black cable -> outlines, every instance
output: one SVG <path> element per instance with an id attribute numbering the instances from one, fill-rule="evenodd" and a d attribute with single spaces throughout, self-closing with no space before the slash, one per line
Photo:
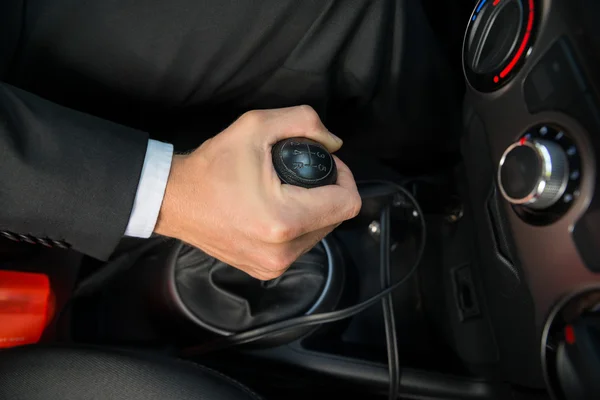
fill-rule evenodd
<path id="1" fill-rule="evenodd" d="M 385 331 L 388 362 L 389 380 L 390 378 L 388 400 L 395 400 L 399 391 L 399 379 L 400 363 L 398 351 L 396 326 L 395 319 L 392 292 L 382 299 L 382 303 Z M 380 275 L 382 288 L 388 287 L 391 283 L 390 247 L 391 227 L 391 207 L 388 203 L 382 210 L 380 220 Z"/>
<path id="2" fill-rule="evenodd" d="M 355 315 L 372 306 L 401 286 L 413 275 L 421 261 L 424 252 L 426 241 L 426 227 L 424 217 L 420 207 L 411 193 L 403 187 L 395 183 L 384 181 L 369 181 L 364 183 L 375 183 L 391 185 L 395 187 L 407 197 L 413 204 L 421 224 L 421 235 L 416 260 L 405 276 L 395 283 L 368 299 L 356 305 L 336 311 L 293 318 L 228 336 L 202 345 L 190 347 L 183 349 L 181 355 L 185 357 L 193 357 L 256 341 L 272 335 L 277 335 L 289 329 L 323 324 L 342 320 Z"/>

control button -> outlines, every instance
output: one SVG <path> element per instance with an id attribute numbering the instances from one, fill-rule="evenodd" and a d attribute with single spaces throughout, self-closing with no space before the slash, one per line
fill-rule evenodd
<path id="1" fill-rule="evenodd" d="M 537 31 L 536 0 L 479 0 L 472 15 L 463 44 L 463 65 L 466 79 L 475 90 L 482 92 L 492 92 L 511 81 L 519 72 L 532 51 L 532 46 L 535 41 Z"/>
<path id="2" fill-rule="evenodd" d="M 545 110 L 559 110 L 568 108 L 580 94 L 586 91 L 586 85 L 585 80 L 578 66 L 570 44 L 566 38 L 561 38 L 548 50 L 525 80 L 524 89 L 525 99 L 530 113 L 536 113 Z"/>
<path id="3" fill-rule="evenodd" d="M 502 172 L 499 168 L 498 180 L 503 190 L 503 195 L 513 206 L 513 210 L 521 219 L 530 224 L 540 226 L 552 224 L 558 220 L 564 215 L 580 196 L 580 188 L 582 177 L 585 173 L 579 149 L 567 131 L 556 124 L 546 123 L 530 127 L 510 149 L 525 145 L 530 151 L 506 152 Z M 564 191 L 559 184 L 547 186 L 548 179 L 538 179 L 543 173 L 544 160 L 551 159 L 552 175 L 560 176 L 561 163 L 566 162 L 564 182 Z M 553 191 L 552 187 L 560 189 L 556 193 L 557 200 L 547 207 L 544 202 L 544 198 L 548 199 Z M 527 188 L 533 190 L 524 197 L 530 196 L 536 200 L 528 202 L 521 197 Z M 532 168 L 526 165 L 541 160 L 539 165 Z M 535 190 L 543 192 L 543 196 L 530 195 Z M 546 148 L 546 152 L 540 152 L 540 145 Z M 518 171 L 519 166 L 527 172 Z M 520 183 L 524 188 L 517 187 Z M 521 194 L 516 189 L 522 189 Z M 539 185 L 544 185 L 543 190 Z"/>
<path id="4" fill-rule="evenodd" d="M 477 74 L 487 74 L 492 73 L 501 67 L 508 59 L 516 47 L 522 30 L 524 10 L 520 1 L 516 0 L 510 0 L 502 3 L 498 6 L 491 4 L 480 12 L 471 32 L 466 54 L 468 66 Z"/>
<path id="5" fill-rule="evenodd" d="M 507 153 L 502 163 L 500 181 L 507 196 L 512 199 L 518 199 L 525 198 L 529 195 L 536 189 L 539 182 L 539 177 L 542 173 L 538 155 L 534 147 L 519 145 Z"/>
<path id="6" fill-rule="evenodd" d="M 538 139 L 528 141 L 524 139 L 510 146 L 506 151 L 501 159 L 498 174 L 498 181 L 502 194 L 506 200 L 515 205 L 521 205 L 538 210 L 548 208 L 557 202 L 565 192 L 568 183 L 569 167 L 567 157 L 561 147 L 556 143 L 548 140 Z"/>

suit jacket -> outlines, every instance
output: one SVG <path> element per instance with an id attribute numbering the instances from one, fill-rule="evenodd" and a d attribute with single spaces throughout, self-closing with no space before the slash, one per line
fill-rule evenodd
<path id="1" fill-rule="evenodd" d="M 223 1 L 212 0 L 0 0 L 0 80 L 53 102 L 46 101 L 5 84 L 0 88 L 0 229 L 69 241 L 76 249 L 98 257 L 105 257 L 124 232 L 134 197 L 146 146 L 146 134 L 73 111 L 77 110 L 153 134 L 153 138 L 177 143 L 179 149 L 189 149 L 224 128 L 245 110 L 309 104 L 328 117 L 326 124 L 333 132 L 342 133 L 346 149 L 402 159 L 410 167 L 437 159 L 434 149 L 445 155 L 444 142 L 452 146 L 459 141 L 439 132 L 450 132 L 453 121 L 459 123 L 460 103 L 456 101 L 447 65 L 437 47 L 419 2 L 406 0 L 354 0 L 330 1 L 266 0 Z"/>
<path id="2" fill-rule="evenodd" d="M 6 237 L 52 245 L 68 246 L 96 258 L 107 259 L 121 239 L 127 225 L 135 196 L 147 145 L 148 135 L 143 132 L 97 118 L 56 104 L 0 81 L 0 229 Z M 0 79 L 7 77 L 19 50 L 19 45 L 27 34 L 24 23 L 26 8 L 21 0 L 7 0 L 0 7 Z"/>
<path id="3" fill-rule="evenodd" d="M 163 0 L 82 2 L 78 0 L 1 0 L 0 5 L 0 233 L 25 240 L 67 243 L 77 250 L 97 258 L 106 259 L 123 236 L 133 204 L 148 139 L 145 130 L 153 129 L 155 138 L 171 141 L 172 130 L 199 132 L 199 128 L 209 135 L 216 133 L 246 108 L 292 105 L 324 97 L 320 90 L 303 99 L 304 87 L 320 88 L 322 77 L 282 70 L 275 74 L 282 56 L 292 51 L 318 15 L 326 9 L 325 5 L 312 5 L 295 10 L 276 1 L 260 19 L 248 18 L 248 13 L 257 14 L 256 3 L 248 1 L 229 11 L 228 4 L 216 1 L 178 0 L 172 4 Z M 291 20 L 287 32 L 274 41 L 264 22 L 271 14 Z M 208 131 L 206 115 L 214 113 L 205 102 L 215 98 L 221 110 L 230 111 Z M 269 103 L 274 88 L 281 85 L 281 74 L 288 81 L 288 96 Z M 218 28 L 208 33 L 198 27 L 214 26 L 213 16 L 205 10 L 221 15 Z M 203 126 L 175 126 L 174 122 L 201 121 Z M 289 83 L 298 82 L 298 75 L 317 82 L 302 81 L 294 88 Z M 262 53 L 253 49 L 262 41 L 266 47 Z M 272 84 L 264 81 L 271 75 L 278 76 Z M 232 34 L 239 38 L 230 43 Z M 204 116 L 198 113 L 201 104 Z M 207 136 L 200 134 L 199 142 Z"/>
<path id="4" fill-rule="evenodd" d="M 148 140 L 147 134 L 59 106 L 6 84 L 0 84 L 0 230 L 14 234 L 31 235 L 34 242 L 39 239 L 63 242 L 84 253 L 103 260 L 109 256 L 122 237 L 127 225 L 137 189 Z"/>

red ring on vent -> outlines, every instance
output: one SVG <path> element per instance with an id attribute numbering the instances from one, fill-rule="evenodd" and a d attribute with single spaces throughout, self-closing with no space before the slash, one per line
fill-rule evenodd
<path id="1" fill-rule="evenodd" d="M 500 78 L 505 78 L 515 67 L 523 55 L 530 39 L 533 27 L 534 19 L 534 0 L 529 0 L 529 10 L 528 21 L 525 34 L 522 42 L 517 52 L 511 61 L 503 71 L 499 74 Z"/>

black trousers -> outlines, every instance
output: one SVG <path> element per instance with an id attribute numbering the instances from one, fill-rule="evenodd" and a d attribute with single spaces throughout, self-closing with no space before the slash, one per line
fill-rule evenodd
<path id="1" fill-rule="evenodd" d="M 0 5 L 0 77 L 4 81 L 63 105 L 149 132 L 156 138 L 175 142 L 179 148 L 189 148 L 219 131 L 246 110 L 308 104 L 316 108 L 331 130 L 345 139 L 349 148 L 383 157 L 400 157 L 411 163 L 424 163 L 453 148 L 457 140 L 449 133 L 457 126 L 459 105 L 455 76 L 438 46 L 418 0 L 25 0 L 3 0 Z"/>

